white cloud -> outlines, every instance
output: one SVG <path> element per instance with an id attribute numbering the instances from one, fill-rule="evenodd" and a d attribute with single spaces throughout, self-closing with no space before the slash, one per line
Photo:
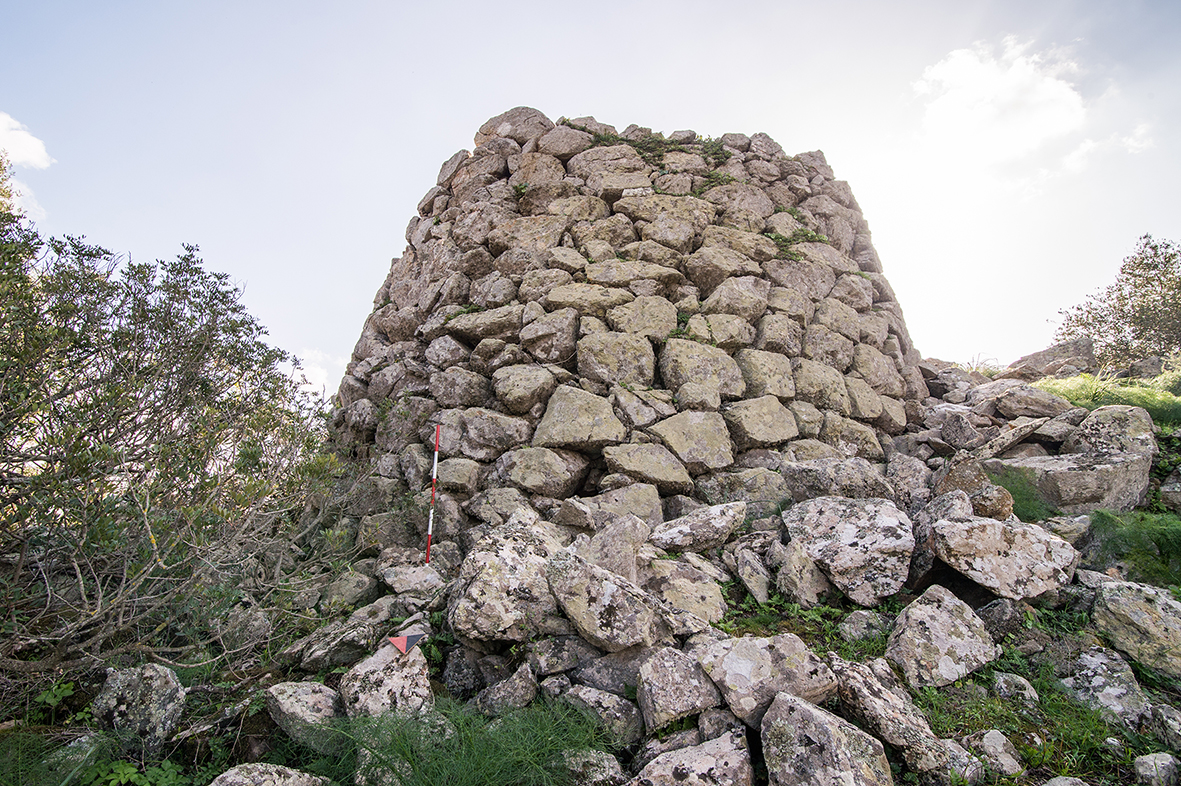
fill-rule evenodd
<path id="1" fill-rule="evenodd" d="M 334 395 L 349 361 L 348 357 L 335 357 L 321 350 L 305 348 L 298 353 L 302 367 L 302 371 L 310 388 L 317 392 L 323 391 L 326 396 Z"/>
<path id="2" fill-rule="evenodd" d="M 1148 123 L 1139 123 L 1131 134 L 1120 138 L 1119 141 L 1126 150 L 1131 153 L 1139 153 L 1155 146 L 1155 140 L 1150 136 L 1151 128 Z"/>
<path id="3" fill-rule="evenodd" d="M 970 49 L 955 50 L 924 71 L 921 79 L 912 85 L 916 94 L 927 101 L 923 122 L 925 141 L 941 152 L 972 157 L 979 163 L 992 164 L 1013 161 L 1038 150 L 1046 143 L 1082 129 L 1088 115 L 1082 95 L 1062 76 L 1079 71 L 1078 64 L 1052 50 L 1044 53 L 1030 52 L 1030 44 L 1019 44 L 1014 37 L 1005 38 L 999 57 L 992 48 L 979 43 Z"/>
<path id="4" fill-rule="evenodd" d="M 1062 159 L 1062 165 L 1064 169 L 1069 172 L 1076 173 L 1082 172 L 1086 167 L 1093 153 L 1099 148 L 1099 144 L 1093 140 L 1088 138 L 1083 140 L 1077 147 Z"/>
<path id="5" fill-rule="evenodd" d="M 48 153 L 43 142 L 31 134 L 25 126 L 6 113 L 0 112 L 0 149 L 5 149 L 11 165 L 43 169 L 56 162 Z"/>
<path id="6" fill-rule="evenodd" d="M 15 178 L 10 179 L 14 195 L 14 204 L 18 211 L 34 222 L 43 222 L 47 216 L 46 212 L 36 199 L 31 189 L 25 184 Z"/>

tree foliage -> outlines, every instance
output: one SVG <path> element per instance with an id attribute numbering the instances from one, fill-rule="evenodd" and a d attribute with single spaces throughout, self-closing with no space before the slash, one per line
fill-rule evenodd
<path id="1" fill-rule="evenodd" d="M 0 209 L 0 554 L 16 555 L 14 568 L 0 575 L 7 612 L 0 638 L 0 669 L 49 668 L 72 659 L 100 660 L 122 647 L 144 646 L 154 635 L 171 630 L 179 599 L 199 602 L 210 583 L 199 575 L 210 548 L 237 548 L 270 532 L 301 508 L 310 484 L 327 477 L 333 460 L 319 450 L 324 441 L 322 402 L 300 386 L 295 359 L 264 341 L 265 331 L 245 308 L 226 274 L 205 271 L 195 245 L 170 262 L 127 262 L 79 238 L 45 239 L 20 215 Z M 197 643 L 173 635 L 169 652 L 184 653 Z"/>
<path id="2" fill-rule="evenodd" d="M 1056 334 L 1056 340 L 1064 341 L 1088 335 L 1094 340 L 1097 360 L 1104 365 L 1115 365 L 1150 356 L 1168 356 L 1181 349 L 1181 248 L 1172 241 L 1155 239 L 1147 234 L 1140 238 L 1134 252 L 1123 260 L 1115 282 L 1080 305 L 1061 312 L 1063 320 Z"/>

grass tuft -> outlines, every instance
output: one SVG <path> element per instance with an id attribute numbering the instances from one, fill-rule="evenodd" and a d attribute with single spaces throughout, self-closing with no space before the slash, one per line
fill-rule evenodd
<path id="1" fill-rule="evenodd" d="M 1063 379 L 1045 378 L 1032 383 L 1036 387 L 1066 399 L 1076 406 L 1092 409 L 1106 405 L 1125 405 L 1143 407 L 1158 425 L 1175 427 L 1181 426 L 1181 399 L 1167 388 L 1171 383 L 1167 380 L 1158 388 L 1154 381 L 1146 383 L 1136 380 L 1121 380 L 1097 377 L 1089 374 L 1084 374 Z"/>
<path id="2" fill-rule="evenodd" d="M 1017 468 L 1007 467 L 1000 472 L 990 477 L 992 481 L 1008 490 L 1014 501 L 1013 512 L 1023 522 L 1032 523 L 1045 520 L 1059 514 L 1058 510 L 1046 503 L 1028 475 Z"/>
<path id="3" fill-rule="evenodd" d="M 570 705 L 557 702 L 538 702 L 492 721 L 466 705 L 440 700 L 435 707 L 445 721 L 436 725 L 421 720 L 387 716 L 352 723 L 347 732 L 356 744 L 357 758 L 366 782 L 378 784 L 387 780 L 383 773 L 395 772 L 402 786 L 564 786 L 573 782 L 562 764 L 562 753 L 571 750 L 608 750 L 611 742 L 605 729 L 590 715 Z"/>
<path id="4" fill-rule="evenodd" d="M 1171 513 L 1152 513 L 1141 511 L 1122 513 L 1099 510 L 1091 514 L 1091 535 L 1102 557 L 1123 562 L 1129 569 L 1129 579 L 1159 586 L 1181 586 L 1181 518 Z"/>

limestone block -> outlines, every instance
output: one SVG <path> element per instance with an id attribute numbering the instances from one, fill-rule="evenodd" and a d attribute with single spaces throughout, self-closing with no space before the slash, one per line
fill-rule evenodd
<path id="1" fill-rule="evenodd" d="M 727 353 L 720 349 L 681 339 L 669 339 L 660 352 L 659 363 L 661 376 L 667 389 L 675 390 L 687 382 L 715 385 L 726 400 L 740 398 L 745 394 L 746 384 L 737 364 Z"/>
<path id="2" fill-rule="evenodd" d="M 882 599 L 898 591 L 906 579 L 915 542 L 909 518 L 886 499 L 854 500 L 836 497 L 820 497 L 796 505 L 783 513 L 784 524 L 793 539 L 799 539 L 810 557 L 826 574 L 833 583 L 859 605 L 874 606 Z"/>
<path id="3" fill-rule="evenodd" d="M 730 435 L 723 417 L 716 412 L 700 412 L 686 411 L 652 425 L 649 430 L 663 442 L 692 475 L 727 467 L 733 463 Z"/>
<path id="4" fill-rule="evenodd" d="M 623 441 L 626 435 L 625 427 L 615 416 L 608 400 L 567 384 L 557 388 L 548 401 L 545 414 L 535 430 L 532 443 L 534 447 L 566 448 L 584 451 L 596 451 L 609 444 L 617 444 Z"/>

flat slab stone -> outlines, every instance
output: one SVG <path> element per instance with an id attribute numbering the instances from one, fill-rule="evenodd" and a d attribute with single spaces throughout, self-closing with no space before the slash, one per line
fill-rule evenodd
<path id="1" fill-rule="evenodd" d="M 796 505 L 783 513 L 784 524 L 792 538 L 800 540 L 807 554 L 826 574 L 833 583 L 859 605 L 872 606 L 898 591 L 906 580 L 915 543 L 910 519 L 887 499 L 865 499 L 855 500 L 838 497 L 820 497 Z"/>
<path id="2" fill-rule="evenodd" d="M 727 704 L 735 715 L 752 728 L 758 728 L 767 709 L 779 694 L 787 693 L 814 704 L 821 704 L 836 694 L 837 684 L 831 669 L 794 634 L 783 634 L 767 638 L 745 637 L 722 640 L 709 645 L 698 657 L 705 671 L 721 690 Z"/>
<path id="3" fill-rule="evenodd" d="M 1004 522 L 991 518 L 972 517 L 966 521 L 938 520 L 933 525 L 933 543 L 936 555 L 950 566 L 974 581 L 1001 596 L 1015 600 L 1034 597 L 1070 583 L 1079 557 L 1078 552 L 1063 539 L 1036 525 L 1019 522 Z"/>

